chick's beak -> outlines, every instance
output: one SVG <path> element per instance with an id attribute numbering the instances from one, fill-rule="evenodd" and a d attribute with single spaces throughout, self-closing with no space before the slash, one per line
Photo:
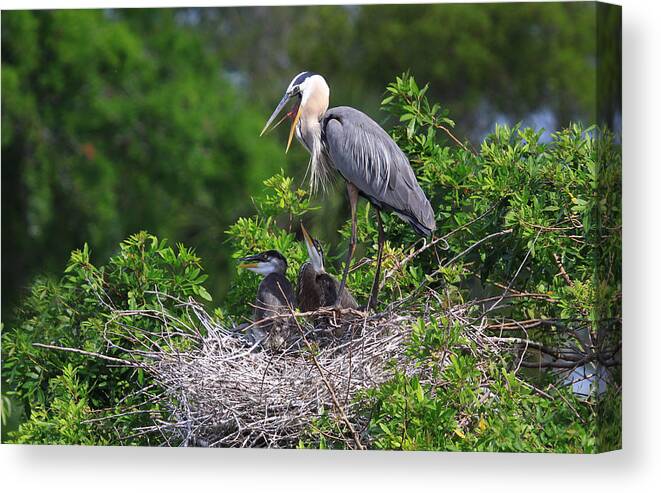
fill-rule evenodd
<path id="1" fill-rule="evenodd" d="M 243 269 L 254 268 L 258 267 L 259 261 L 259 254 L 255 255 L 250 255 L 237 259 L 241 262 L 238 267 Z"/>
<path id="2" fill-rule="evenodd" d="M 309 248 L 313 248 L 313 241 L 309 234 L 302 223 L 301 224 L 301 228 L 304 238 L 304 240 L 306 244 Z"/>
<path id="3" fill-rule="evenodd" d="M 244 269 L 252 268 L 256 268 L 258 267 L 258 263 L 243 263 L 238 265 L 238 267 Z"/>
<path id="4" fill-rule="evenodd" d="M 324 272 L 323 257 L 320 251 L 316 247 L 313 239 L 305 228 L 302 222 L 301 225 L 301 230 L 302 230 L 306 247 L 310 261 L 317 272 Z"/>

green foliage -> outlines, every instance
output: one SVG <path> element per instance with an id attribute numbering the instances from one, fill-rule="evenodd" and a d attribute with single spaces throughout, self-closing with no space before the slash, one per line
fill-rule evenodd
<path id="1" fill-rule="evenodd" d="M 220 60 L 197 29 L 180 24 L 175 10 L 70 10 L 2 12 L 2 152 L 3 210 L 12 212 L 3 216 L 3 310 L 10 314 L 20 292 L 34 274 L 58 273 L 72 250 L 87 242 L 101 260 L 106 260 L 127 235 L 143 229 L 196 246 L 215 275 L 209 290 L 224 293 L 230 251 L 218 247 L 225 229 L 250 206 L 248 198 L 260 185 L 262 180 L 285 165 L 283 149 L 271 138 L 258 138 L 266 110 L 258 110 L 225 77 Z"/>
<path id="2" fill-rule="evenodd" d="M 32 410 L 29 420 L 21 424 L 14 437 L 16 443 L 35 444 L 86 445 L 103 445 L 112 443 L 104 437 L 94 433 L 94 427 L 86 422 L 93 417 L 90 410 L 88 398 L 88 387 L 86 383 L 81 383 L 77 375 L 77 370 L 68 364 L 62 368 L 62 374 L 52 379 L 49 383 L 47 404 L 36 405 Z"/>
<path id="3" fill-rule="evenodd" d="M 2 428 L 3 427 L 7 426 L 10 417 L 12 413 L 12 404 L 10 399 L 6 395 L 2 395 L 0 402 L 0 415 Z"/>
<path id="4" fill-rule="evenodd" d="M 598 402 L 595 423 L 594 422 L 597 450 L 600 452 L 605 452 L 622 448 L 622 390 L 615 385 L 611 385 L 601 397 Z M 616 380 L 622 380 L 619 374 Z"/>
<path id="5" fill-rule="evenodd" d="M 530 113 L 546 110 L 554 116 L 559 127 L 576 120 L 593 121 L 596 98 L 596 43 L 594 31 L 597 20 L 596 4 L 551 2 L 510 5 L 494 2 L 487 3 L 408 5 L 367 5 L 264 8 L 241 8 L 225 10 L 197 9 L 200 25 L 222 49 L 222 54 L 232 66 L 249 75 L 253 94 L 270 104 L 279 97 L 293 74 L 282 70 L 282 59 L 288 59 L 292 67 L 316 70 L 330 79 L 334 104 L 348 104 L 374 115 L 378 107 L 378 95 L 395 74 L 407 68 L 421 80 L 430 81 L 433 101 L 441 98 L 454 115 L 460 115 L 461 135 L 470 132 L 475 139 L 481 137 L 500 116 L 515 121 L 528 117 Z M 265 30 L 264 25 L 288 27 Z M 614 56 L 609 59 L 611 69 L 618 59 Z M 603 29 L 601 35 L 608 36 L 613 30 Z M 616 81 L 609 80 L 616 94 Z"/>
<path id="6" fill-rule="evenodd" d="M 294 218 L 299 218 L 308 212 L 319 208 L 311 205 L 309 194 L 306 191 L 299 188 L 293 190 L 293 179 L 284 175 L 284 173 L 281 169 L 280 173 L 264 181 L 264 185 L 268 192 L 256 205 L 261 215 L 266 216 L 276 216 L 284 214 L 288 215 L 289 224 L 291 225 Z"/>
<path id="7" fill-rule="evenodd" d="M 540 131 L 499 126 L 485 139 L 478 156 L 466 149 L 448 147 L 448 136 L 440 126 L 451 127 L 453 123 L 441 115 L 437 105 L 429 105 L 424 96 L 426 88 L 419 90 L 409 76 L 403 76 L 389 86 L 385 106 L 406 124 L 394 129 L 398 142 L 408 155 L 440 218 L 438 235 L 443 236 L 463 227 L 447 240 L 449 245 L 446 256 L 451 257 L 463 251 L 470 241 L 511 229 L 511 234 L 506 234 L 465 255 L 460 262 L 484 283 L 509 283 L 528 255 L 528 261 L 511 287 L 546 294 L 554 300 L 554 304 L 547 303 L 521 315 L 584 319 L 595 296 L 593 282 L 595 249 L 600 235 L 608 238 L 609 263 L 614 267 L 618 260 L 619 236 L 607 232 L 591 218 L 609 196 L 619 196 L 621 161 L 608 133 L 593 127 L 586 129 L 576 124 L 553 135 L 550 143 L 540 143 Z M 601 216 L 617 223 L 617 210 L 601 211 Z M 601 162 L 609 162 L 610 175 L 597 172 Z M 559 272 L 560 264 L 569 275 L 570 283 Z M 614 290 L 618 291 L 617 276 L 613 277 Z M 484 214 L 484 219 L 470 223 Z M 608 156 L 603 156 L 604 148 L 608 149 Z M 618 224 L 608 224 L 613 230 Z"/>
<path id="8" fill-rule="evenodd" d="M 566 389 L 557 392 L 553 399 L 535 394 L 529 385 L 507 369 L 504 361 L 493 361 L 486 367 L 470 354 L 456 353 L 440 360 L 429 357 L 456 346 L 460 342 L 471 347 L 470 340 L 460 337 L 456 327 L 444 329 L 439 325 L 418 326 L 408 349 L 417 355 L 419 364 L 425 365 L 434 376 L 434 385 L 422 385 L 418 378 L 399 373 L 389 382 L 367 393 L 365 413 L 369 413 L 369 433 L 376 449 L 534 452 L 557 452 L 582 453 L 594 450 L 593 427 L 590 422 L 592 409 Z M 424 333 L 422 341 L 418 335 Z"/>
<path id="9" fill-rule="evenodd" d="M 127 342 L 118 329 L 126 324 L 134 332 L 130 347 L 147 350 L 160 342 L 150 339 L 141 331 L 158 326 L 158 321 L 111 317 L 112 310 L 131 310 L 163 307 L 175 314 L 183 314 L 182 310 L 169 296 L 183 298 L 192 297 L 201 301 L 212 301 L 203 284 L 207 276 L 203 274 L 199 259 L 191 250 L 181 245 L 175 248 L 142 231 L 121 243 L 118 253 L 103 266 L 97 267 L 91 263 L 88 245 L 73 252 L 63 277 L 57 282 L 46 279 L 37 280 L 20 309 L 18 325 L 3 329 L 2 340 L 3 357 L 2 376 L 8 384 L 10 397 L 27 405 L 30 426 L 19 429 L 17 439 L 28 441 L 32 436 L 39 440 L 52 436 L 49 423 L 65 418 L 88 417 L 91 408 L 100 417 L 133 408 L 158 412 L 148 402 L 154 390 L 132 395 L 138 390 L 151 384 L 140 369 L 111 366 L 104 359 L 38 347 L 34 343 L 74 348 L 108 357 L 121 356 L 119 348 Z M 57 438 L 68 444 L 71 437 L 82 430 L 90 432 L 88 440 L 104 443 L 106 422 L 99 421 L 93 426 L 72 429 L 71 434 Z M 128 436 L 133 434 L 133 428 L 144 422 L 144 414 L 137 413 L 114 424 Z M 66 407 L 68 395 L 76 407 Z M 147 443 L 137 439 L 134 443 Z"/>
<path id="10" fill-rule="evenodd" d="M 422 80 L 432 81 L 435 98 L 444 97 L 454 114 L 478 120 L 479 113 L 494 109 L 521 119 L 529 100 L 544 101 L 540 106 L 551 105 L 563 126 L 580 111 L 589 120 L 593 120 L 595 71 L 586 59 L 595 49 L 595 41 L 590 32 L 596 17 L 595 7 L 588 4 L 537 4 L 513 5 L 493 3 L 478 6 L 471 4 L 443 5 L 415 5 L 370 6 L 363 10 L 356 24 L 360 32 L 369 33 L 364 37 L 363 55 L 373 79 L 384 85 L 403 67 L 408 67 Z"/>

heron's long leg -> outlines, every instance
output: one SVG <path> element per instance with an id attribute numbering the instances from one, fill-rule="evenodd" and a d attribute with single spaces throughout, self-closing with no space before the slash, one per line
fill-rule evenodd
<path id="1" fill-rule="evenodd" d="M 385 240 L 382 221 L 381 213 L 379 209 L 375 208 L 377 218 L 378 230 L 378 243 L 377 266 L 368 304 L 368 308 L 375 309 L 378 301 L 379 286 L 384 240 Z"/>
<path id="2" fill-rule="evenodd" d="M 356 210 L 358 199 L 358 189 L 352 183 L 347 183 L 347 188 L 351 211 L 351 218 L 352 224 L 350 241 L 343 273 L 339 289 L 338 288 L 336 306 L 339 306 L 346 283 L 351 261 L 355 250 L 357 233 L 356 214 Z"/>

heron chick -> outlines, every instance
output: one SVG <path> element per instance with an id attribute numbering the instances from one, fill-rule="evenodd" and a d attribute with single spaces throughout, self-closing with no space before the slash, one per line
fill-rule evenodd
<path id="1" fill-rule="evenodd" d="M 324 188 L 337 171 L 346 181 L 351 213 L 352 224 L 350 242 L 341 282 L 338 289 L 340 293 L 344 290 L 349 269 L 356 245 L 356 209 L 359 195 L 365 197 L 375 208 L 379 232 L 378 241 L 377 267 L 368 305 L 372 308 L 376 307 L 383 250 L 385 239 L 381 216 L 381 210 L 389 210 L 408 223 L 419 235 L 430 236 L 436 228 L 434 212 L 418 182 L 407 157 L 383 128 L 361 111 L 350 107 L 329 108 L 330 89 L 324 78 L 313 72 L 302 72 L 293 78 L 279 104 L 267 121 L 262 133 L 277 126 L 284 118 L 272 126 L 273 122 L 290 100 L 295 100 L 293 109 L 287 114 L 292 120 L 287 147 L 288 151 L 294 134 L 310 154 L 310 172 L 312 189 Z"/>
<path id="2" fill-rule="evenodd" d="M 301 228 L 308 255 L 309 260 L 302 265 L 299 271 L 297 286 L 297 298 L 299 309 L 304 312 L 314 311 L 321 307 L 339 306 L 341 308 L 357 308 L 358 306 L 354 298 L 346 287 L 340 294 L 339 289 L 339 283 L 336 278 L 326 272 L 324 266 L 324 253 L 319 241 L 311 237 L 301 222 Z"/>
<path id="3" fill-rule="evenodd" d="M 259 284 L 254 304 L 253 329 L 250 334 L 255 343 L 269 336 L 271 346 L 278 346 L 285 340 L 279 332 L 287 325 L 285 320 L 270 320 L 260 323 L 261 321 L 280 314 L 286 313 L 294 306 L 295 298 L 291 283 L 286 276 L 288 266 L 286 258 L 279 252 L 275 250 L 271 250 L 241 258 L 239 267 L 256 273 L 265 277 Z"/>

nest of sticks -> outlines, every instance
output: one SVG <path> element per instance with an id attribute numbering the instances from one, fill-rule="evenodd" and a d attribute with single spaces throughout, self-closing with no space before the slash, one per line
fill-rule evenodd
<path id="1" fill-rule="evenodd" d="M 393 305 L 380 313 L 372 314 L 350 309 L 323 309 L 307 313 L 291 312 L 275 315 L 266 321 L 276 326 L 278 345 L 270 344 L 268 339 L 256 342 L 246 335 L 251 327 L 226 327 L 216 322 L 193 300 L 175 300 L 181 307 L 185 307 L 186 317 L 175 317 L 167 310 L 117 310 L 106 327 L 106 341 L 127 356 L 122 359 L 125 364 L 142 368 L 162 391 L 158 399 L 162 412 L 152 418 L 152 425 L 136 431 L 142 434 L 155 433 L 165 437 L 171 445 L 214 447 L 295 447 L 314 421 L 324 413 L 339 424 L 344 431 L 346 444 L 351 448 L 364 448 L 366 444 L 365 424 L 356 410 L 359 392 L 375 387 L 391 378 L 395 368 L 400 372 L 418 373 L 424 381 L 425 373 L 406 356 L 405 345 L 418 315 L 395 310 Z M 158 320 L 159 332 L 150 332 L 139 328 L 142 316 Z"/>

